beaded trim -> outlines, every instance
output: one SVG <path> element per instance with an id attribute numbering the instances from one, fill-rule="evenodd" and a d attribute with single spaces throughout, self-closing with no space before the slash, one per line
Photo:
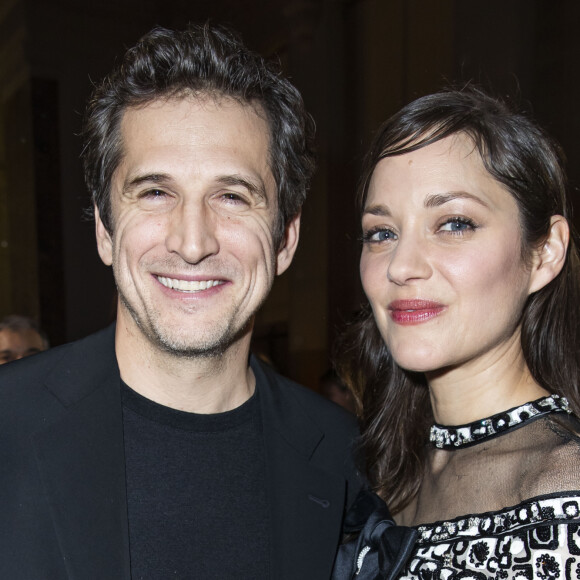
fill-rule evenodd
<path id="1" fill-rule="evenodd" d="M 495 512 L 463 517 L 452 520 L 423 525 L 417 527 L 419 534 L 416 544 L 421 545 L 445 541 L 468 540 L 481 536 L 495 537 L 508 533 L 515 533 L 530 525 L 536 525 L 570 521 L 578 522 L 580 518 L 580 495 L 576 492 L 564 492 L 560 495 L 547 495 L 529 499 L 518 505 Z"/>
<path id="2" fill-rule="evenodd" d="M 453 427 L 444 426 L 436 424 L 431 427 L 430 440 L 435 446 L 441 449 L 454 449 L 475 444 L 481 440 L 501 433 L 515 426 L 519 426 L 532 419 L 554 412 L 572 413 L 567 399 L 554 394 L 522 405 L 497 414 L 491 417 L 469 424 Z"/>

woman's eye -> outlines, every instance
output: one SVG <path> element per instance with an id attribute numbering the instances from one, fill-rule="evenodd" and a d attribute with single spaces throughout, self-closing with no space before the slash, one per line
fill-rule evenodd
<path id="1" fill-rule="evenodd" d="M 463 218 L 456 217 L 448 220 L 440 226 L 439 230 L 454 233 L 461 233 L 467 231 L 472 231 L 476 229 L 475 223 L 471 219 Z"/>
<path id="2" fill-rule="evenodd" d="M 374 229 L 368 231 L 364 233 L 363 238 L 363 243 L 379 243 L 383 242 L 396 240 L 397 236 L 392 230 L 384 228 Z"/>

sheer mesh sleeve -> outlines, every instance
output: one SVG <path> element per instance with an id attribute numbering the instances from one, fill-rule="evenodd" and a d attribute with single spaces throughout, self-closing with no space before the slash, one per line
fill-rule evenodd
<path id="1" fill-rule="evenodd" d="M 423 578 L 452 580 L 456 578 L 520 578 L 525 579 L 580 578 L 580 456 L 579 421 L 573 416 L 558 413 L 537 418 L 498 436 L 486 438 L 476 444 L 456 449 L 434 449 L 430 452 L 427 472 L 418 497 L 398 518 L 399 523 L 416 526 L 420 534 L 413 555 L 402 578 Z"/>

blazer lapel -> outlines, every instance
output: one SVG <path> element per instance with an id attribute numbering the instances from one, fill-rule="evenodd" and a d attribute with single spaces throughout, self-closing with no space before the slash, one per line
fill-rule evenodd
<path id="1" fill-rule="evenodd" d="M 262 412 L 266 453 L 267 489 L 270 505 L 271 579 L 276 580 L 318 580 L 330 578 L 333 563 L 339 541 L 345 501 L 346 484 L 343 477 L 317 466 L 314 458 L 317 447 L 324 435 L 310 419 L 303 408 L 291 393 L 285 392 L 277 383 L 277 376 L 253 363 L 252 367 L 256 375 Z"/>
<path id="2" fill-rule="evenodd" d="M 67 359 L 66 370 L 58 369 L 47 379 L 48 386 L 67 408 L 60 419 L 36 434 L 34 441 L 39 469 L 54 523 L 57 536 L 70 578 L 86 580 L 108 578 L 122 579 L 130 577 L 122 418 L 120 395 L 120 378 L 115 358 L 113 337 L 109 336 L 102 344 L 91 343 L 91 353 L 85 352 L 87 348 L 78 348 L 78 356 Z M 83 341 L 79 346 L 89 346 Z"/>

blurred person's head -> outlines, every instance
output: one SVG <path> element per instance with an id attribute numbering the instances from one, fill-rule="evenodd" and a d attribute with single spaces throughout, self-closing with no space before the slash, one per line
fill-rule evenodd
<path id="1" fill-rule="evenodd" d="M 30 355 L 46 350 L 49 346 L 47 338 L 35 321 L 28 317 L 17 315 L 12 315 L 4 318 L 0 323 L 0 364 L 2 364 L 23 358 Z"/>

